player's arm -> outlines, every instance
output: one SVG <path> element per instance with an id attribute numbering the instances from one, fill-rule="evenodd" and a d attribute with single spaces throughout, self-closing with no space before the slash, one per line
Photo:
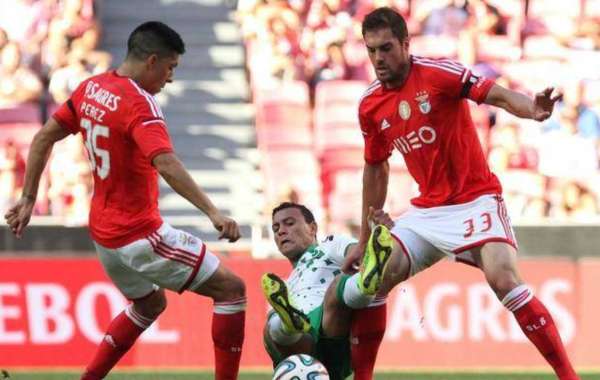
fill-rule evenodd
<path id="1" fill-rule="evenodd" d="M 555 103 L 562 98 L 562 94 L 552 95 L 554 88 L 549 87 L 535 95 L 533 99 L 521 93 L 507 89 L 495 83 L 490 89 L 484 101 L 484 103 L 501 108 L 518 117 L 541 121 L 545 120 L 551 116 L 553 109 Z"/>
<path id="2" fill-rule="evenodd" d="M 389 165 L 388 160 L 373 164 L 365 162 L 363 177 L 362 203 L 361 230 L 358 245 L 364 248 L 369 238 L 370 232 L 369 219 L 369 215 L 372 209 L 377 210 L 383 209 L 387 194 L 387 189 L 389 177 Z"/>
<path id="3" fill-rule="evenodd" d="M 5 218 L 13 233 L 19 238 L 21 237 L 24 229 L 29 222 L 37 196 L 40 179 L 47 162 L 53 146 L 56 142 L 66 137 L 69 133 L 67 130 L 60 126 L 54 118 L 50 118 L 46 123 L 35 135 L 31 144 L 27 160 L 25 178 L 21 199 L 6 213 Z"/>
<path id="4" fill-rule="evenodd" d="M 378 210 L 383 208 L 387 194 L 387 188 L 389 176 L 389 162 L 387 160 L 376 163 L 371 163 L 365 162 L 363 174 L 362 201 L 361 224 L 361 229 L 358 243 L 350 248 L 347 253 L 342 268 L 345 272 L 352 272 L 361 258 L 363 254 L 370 235 L 369 216 L 373 209 Z"/>
<path id="5" fill-rule="evenodd" d="M 189 174 L 181 162 L 174 153 L 170 152 L 157 154 L 152 160 L 152 163 L 159 173 L 169 185 L 175 191 L 207 215 L 215 227 L 220 233 L 219 238 L 226 238 L 231 242 L 238 240 L 240 236 L 239 229 L 235 221 L 222 215 Z"/>

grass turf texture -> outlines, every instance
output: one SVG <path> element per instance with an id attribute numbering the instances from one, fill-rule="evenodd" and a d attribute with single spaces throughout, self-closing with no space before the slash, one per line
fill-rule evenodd
<path id="1" fill-rule="evenodd" d="M 491 372 L 477 373 L 469 372 L 451 373 L 437 372 L 433 373 L 415 372 L 382 372 L 376 374 L 375 379 L 380 380 L 490 380 L 549 380 L 556 379 L 554 375 L 547 373 L 511 373 L 507 372 L 497 373 Z M 116 371 L 105 379 L 110 380 L 187 380 L 206 380 L 213 379 L 212 374 L 207 372 L 182 372 L 178 371 L 166 372 L 142 372 Z M 3 379 L 20 380 L 78 380 L 78 372 L 36 372 L 14 371 L 8 371 L 10 377 Z M 240 375 L 239 380 L 271 380 L 271 374 L 264 372 L 245 372 Z M 582 380 L 600 380 L 600 373 L 585 373 L 580 375 Z"/>

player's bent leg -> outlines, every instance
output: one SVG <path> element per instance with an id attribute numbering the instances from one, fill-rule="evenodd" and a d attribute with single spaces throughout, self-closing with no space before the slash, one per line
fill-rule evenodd
<path id="1" fill-rule="evenodd" d="M 310 321 L 306 315 L 292 304 L 285 282 L 276 275 L 271 273 L 265 273 L 261 279 L 261 285 L 265 296 L 268 302 L 278 315 L 282 322 L 284 328 L 288 334 L 301 333 L 307 333 L 310 329 Z"/>
<path id="2" fill-rule="evenodd" d="M 230 380 L 237 379 L 242 348 L 244 339 L 246 296 L 245 283 L 222 264 L 220 264 L 214 273 L 203 283 L 192 291 L 201 295 L 208 296 L 214 300 L 214 310 L 212 324 L 212 336 L 214 344 L 215 360 L 215 380 Z"/>
<path id="3" fill-rule="evenodd" d="M 160 289 L 142 298 L 134 300 L 123 312 L 113 319 L 93 359 L 80 379 L 87 380 L 103 379 L 108 373 L 131 347 L 139 336 L 148 328 L 165 309 L 167 303 L 164 290 Z"/>
<path id="4" fill-rule="evenodd" d="M 263 340 L 266 350 L 276 365 L 287 356 L 302 353 L 312 355 L 314 348 L 314 342 L 310 334 L 302 333 L 295 333 L 289 334 L 285 329 L 279 316 L 276 312 L 272 311 L 268 315 L 263 334 Z"/>
<path id="5" fill-rule="evenodd" d="M 373 378 L 373 371 L 378 350 L 385 331 L 386 320 L 385 297 L 366 296 L 358 291 L 358 286 L 356 282 L 360 274 L 350 276 L 346 275 L 338 276 L 329 287 L 325 296 L 322 325 L 324 335 L 332 338 L 345 337 L 351 332 L 350 362 L 354 375 L 354 380 L 369 380 Z M 355 290 L 347 292 L 347 287 Z M 341 369 L 337 373 L 344 373 Z"/>
<path id="6" fill-rule="evenodd" d="M 505 307 L 512 312 L 525 335 L 536 347 L 553 368 L 559 379 L 564 380 L 574 380 L 578 378 L 570 362 L 553 319 L 546 308 L 533 294 L 532 290 L 521 281 L 517 269 L 515 248 L 505 243 L 487 243 L 480 249 L 480 263 L 488 282 Z"/>
<path id="7" fill-rule="evenodd" d="M 323 303 L 323 310 L 322 329 L 325 335 L 329 337 L 336 337 L 347 336 L 350 331 L 350 327 L 352 316 L 352 309 L 345 304 L 343 300 L 338 295 L 338 287 L 341 281 L 347 282 L 347 276 L 337 276 L 328 287 Z M 341 291 L 343 294 L 343 288 Z"/>
<path id="8" fill-rule="evenodd" d="M 389 262 L 383 277 L 382 283 L 378 292 L 378 295 L 385 296 L 398 284 L 406 280 L 410 277 L 410 262 L 404 253 L 400 245 L 395 240 L 394 242 L 392 252 L 390 256 Z"/>

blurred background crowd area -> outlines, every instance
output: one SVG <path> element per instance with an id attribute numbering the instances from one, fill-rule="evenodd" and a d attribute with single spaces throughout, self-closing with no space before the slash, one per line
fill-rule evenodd
<path id="1" fill-rule="evenodd" d="M 257 113 L 256 125 L 258 146 L 265 159 L 268 192 L 272 200 L 295 199 L 314 205 L 323 204 L 325 219 L 335 228 L 356 227 L 361 199 L 362 140 L 357 123 L 357 105 L 362 93 L 375 78 L 362 40 L 361 21 L 368 12 L 380 6 L 393 7 L 407 19 L 411 54 L 454 59 L 507 87 L 532 95 L 548 86 L 555 86 L 566 94 L 553 115 L 545 124 L 521 120 L 487 106 L 472 105 L 471 111 L 492 170 L 501 178 L 511 216 L 516 223 L 565 222 L 597 222 L 600 185 L 598 173 L 600 125 L 600 0 L 315 0 L 239 0 L 237 16 L 241 26 L 247 55 L 247 69 Z M 387 208 L 396 214 L 404 211 L 417 190 L 397 152 L 393 156 Z"/>
<path id="2" fill-rule="evenodd" d="M 365 14 L 379 6 L 392 6 L 407 18 L 412 54 L 455 59 L 503 85 L 530 94 L 554 85 L 566 94 L 551 120 L 541 123 L 521 120 L 486 106 L 472 106 L 472 114 L 491 167 L 503 183 L 510 214 L 516 223 L 577 222 L 597 222 L 600 192 L 599 159 L 600 120 L 600 0 L 462 0 L 239 0 L 235 14 L 243 35 L 251 100 L 256 108 L 256 139 L 261 158 L 260 175 L 264 176 L 265 214 L 270 217 L 270 207 L 281 200 L 297 200 L 311 207 L 328 230 L 355 229 L 360 216 L 363 142 L 357 123 L 357 103 L 374 76 L 362 40 L 360 25 Z M 111 68 L 111 55 L 98 49 L 102 30 L 94 0 L 14 0 L 3 2 L 0 14 L 0 212 L 20 196 L 28 147 L 36 130 L 83 79 Z M 86 224 L 92 186 L 90 170 L 80 137 L 70 137 L 56 146 L 43 177 L 35 213 L 54 216 L 67 224 Z M 417 190 L 399 154 L 393 154 L 387 209 L 396 214 L 405 210 Z"/>
<path id="3" fill-rule="evenodd" d="M 25 162 L 32 137 L 58 105 L 62 104 L 81 81 L 92 75 L 106 71 L 111 65 L 111 55 L 98 50 L 101 26 L 96 17 L 93 0 L 12 0 L 2 2 L 0 16 L 0 211 L 4 210 L 20 196 L 24 178 Z M 92 185 L 90 170 L 80 137 L 69 137 L 55 147 L 41 182 L 35 213 L 39 215 L 55 215 L 68 224 L 86 224 Z"/>

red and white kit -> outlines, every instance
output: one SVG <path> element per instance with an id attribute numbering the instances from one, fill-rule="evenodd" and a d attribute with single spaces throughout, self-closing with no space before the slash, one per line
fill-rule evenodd
<path id="1" fill-rule="evenodd" d="M 482 104 L 494 82 L 479 76 L 460 64 L 446 59 L 436 60 L 412 56 L 409 74 L 404 84 L 400 88 L 387 89 L 377 80 L 363 94 L 359 107 L 359 119 L 365 142 L 365 161 L 372 164 L 387 160 L 395 149 L 403 155 L 409 171 L 419 185 L 420 195 L 411 200 L 412 208 L 398 219 L 392 233 L 402 241 L 411 261 L 411 275 L 415 274 L 447 255 L 459 260 L 472 261 L 468 250 L 490 241 L 501 241 L 517 246 L 501 196 L 502 189 L 498 179 L 489 169 L 470 115 L 468 99 Z"/>
<path id="2" fill-rule="evenodd" d="M 74 134 L 81 132 L 93 171 L 94 187 L 89 220 L 90 232 L 106 270 L 120 290 L 130 299 L 142 297 L 151 292 L 154 284 L 177 291 L 198 286 L 215 271 L 219 264 L 218 258 L 206 250 L 201 240 L 186 233 L 175 229 L 163 222 L 158 209 L 158 175 L 151 162 L 156 155 L 173 151 L 163 114 L 154 97 L 142 89 L 131 79 L 112 71 L 89 78 L 81 83 L 69 99 L 52 116 L 63 128 Z M 171 270 L 169 278 L 165 278 L 165 270 Z"/>

